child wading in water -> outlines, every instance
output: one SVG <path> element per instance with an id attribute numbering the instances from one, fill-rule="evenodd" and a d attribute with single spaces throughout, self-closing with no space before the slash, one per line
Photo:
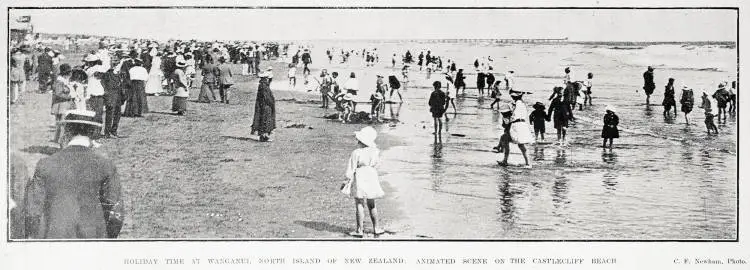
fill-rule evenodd
<path id="1" fill-rule="evenodd" d="M 510 133 L 511 122 L 512 110 L 509 104 L 505 103 L 498 104 L 498 109 L 502 116 L 501 125 L 503 132 L 501 136 L 497 146 L 492 148 L 499 153 L 505 153 L 505 151 L 509 151 L 509 144 L 511 140 Z"/>
<path id="2" fill-rule="evenodd" d="M 712 108 L 710 99 L 707 93 L 703 92 L 702 97 L 702 103 L 700 107 L 704 109 L 705 116 L 705 120 L 704 122 L 706 126 L 709 135 L 713 130 L 717 135 L 718 133 L 718 129 L 713 120 L 714 116 Z"/>
<path id="3" fill-rule="evenodd" d="M 587 78 L 583 83 L 586 88 L 583 92 L 584 94 L 584 100 L 583 104 L 585 107 L 588 103 L 589 106 L 593 106 L 592 101 L 591 93 L 592 93 L 591 89 L 593 85 L 592 83 L 593 77 L 593 73 L 587 73 Z"/>
<path id="4" fill-rule="evenodd" d="M 442 137 L 441 133 L 443 124 L 442 123 L 442 118 L 447 108 L 447 97 L 445 93 L 440 90 L 442 86 L 440 81 L 435 81 L 433 84 L 434 89 L 430 97 L 428 102 L 433 119 L 434 123 L 434 132 L 435 140 L 439 140 L 442 141 Z"/>
<path id="5" fill-rule="evenodd" d="M 561 92 L 563 88 L 561 87 L 555 87 L 553 96 L 547 116 L 547 122 L 551 119 L 553 120 L 554 127 L 557 131 L 557 140 L 559 145 L 565 145 L 566 137 L 566 130 L 568 126 L 569 119 L 572 117 L 568 106 L 562 100 Z"/>
<path id="6" fill-rule="evenodd" d="M 494 100 L 491 104 L 490 108 L 493 109 L 495 104 L 499 104 L 501 95 L 499 88 L 499 86 L 501 82 L 499 81 L 495 81 L 493 85 L 490 87 L 492 87 L 491 91 L 491 95 L 490 95 Z"/>
<path id="7" fill-rule="evenodd" d="M 348 162 L 345 175 L 348 180 L 341 186 L 341 191 L 346 194 L 354 198 L 356 209 L 356 230 L 348 234 L 355 237 L 364 237 L 364 219 L 365 203 L 369 211 L 373 228 L 373 233 L 376 238 L 386 232 L 378 226 L 378 215 L 375 203 L 375 199 L 380 198 L 384 196 L 384 192 L 381 188 L 376 168 L 379 162 L 379 151 L 375 142 L 378 133 L 373 128 L 368 126 L 355 133 L 355 137 L 358 142 L 358 148 L 353 151 Z"/>
<path id="8" fill-rule="evenodd" d="M 606 146 L 607 140 L 609 140 L 609 148 L 612 148 L 613 144 L 613 138 L 619 138 L 619 131 L 617 127 L 619 123 L 619 119 L 615 112 L 615 108 L 611 106 L 606 106 L 606 113 L 603 119 L 604 124 L 601 137 L 603 138 L 603 143 L 602 147 L 605 148 Z"/>
<path id="9" fill-rule="evenodd" d="M 538 141 L 540 134 L 543 142 L 544 140 L 545 126 L 545 122 L 547 118 L 547 114 L 546 113 L 544 104 L 540 102 L 536 102 L 533 106 L 534 110 L 529 116 L 530 121 L 533 123 L 535 135 L 535 140 Z"/>

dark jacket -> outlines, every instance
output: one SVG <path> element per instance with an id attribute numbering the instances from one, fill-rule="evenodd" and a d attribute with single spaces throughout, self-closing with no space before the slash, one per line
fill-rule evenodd
<path id="1" fill-rule="evenodd" d="M 41 73 L 45 73 L 47 74 L 51 73 L 54 69 L 52 57 L 48 55 L 50 54 L 44 53 L 42 53 L 38 56 L 37 61 L 37 72 Z"/>
<path id="2" fill-rule="evenodd" d="M 103 75 L 101 82 L 105 92 L 104 97 L 105 106 L 112 107 L 120 106 L 124 103 L 125 98 L 124 94 L 122 90 L 120 77 L 116 74 L 114 74 L 112 69 L 111 69 Z"/>
<path id="3" fill-rule="evenodd" d="M 436 113 L 439 112 L 445 112 L 447 105 L 446 107 L 447 98 L 446 94 L 442 91 L 438 90 L 436 90 L 431 93 L 428 103 L 430 107 L 430 112 Z"/>
<path id="4" fill-rule="evenodd" d="M 121 196 L 121 188 L 117 175 L 115 165 L 109 160 L 95 153 L 92 149 L 82 146 L 70 146 L 50 156 L 42 159 L 38 163 L 33 177 L 27 186 L 24 207 L 26 237 L 37 239 L 115 238 L 119 233 L 123 219 L 123 204 Z"/>

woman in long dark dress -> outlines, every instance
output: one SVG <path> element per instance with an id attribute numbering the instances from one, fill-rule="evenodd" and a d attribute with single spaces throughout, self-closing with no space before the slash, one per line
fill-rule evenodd
<path id="1" fill-rule="evenodd" d="M 664 117 L 668 117 L 670 112 L 674 106 L 674 109 L 675 107 L 674 114 L 675 118 L 677 113 L 676 110 L 675 92 L 674 87 L 674 78 L 669 78 L 668 83 L 665 87 L 664 98 L 662 104 L 664 108 L 664 112 L 663 113 Z"/>
<path id="2" fill-rule="evenodd" d="M 269 140 L 269 136 L 275 128 L 275 99 L 271 91 L 267 72 L 261 75 L 261 76 L 258 88 L 253 119 L 253 123 L 251 129 L 251 134 L 258 133 L 260 142 L 265 142 Z"/>
<path id="3" fill-rule="evenodd" d="M 136 59 L 132 68 L 129 69 L 130 87 L 132 96 L 126 106 L 125 111 L 122 116 L 127 117 L 141 117 L 148 112 L 148 107 L 145 89 L 146 82 L 148 79 L 148 71 L 143 66 L 143 61 Z"/>

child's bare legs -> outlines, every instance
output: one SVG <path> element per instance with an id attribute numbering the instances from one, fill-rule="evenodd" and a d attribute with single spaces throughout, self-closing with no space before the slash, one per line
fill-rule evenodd
<path id="1" fill-rule="evenodd" d="M 433 118 L 434 122 L 434 133 L 436 137 L 441 139 L 442 135 L 441 134 L 442 130 L 442 126 L 443 126 L 441 118 L 437 117 L 439 118 Z"/>
<path id="2" fill-rule="evenodd" d="M 355 198 L 356 214 L 356 228 L 355 233 L 359 234 L 363 234 L 364 212 L 364 209 L 365 199 L 357 198 Z"/>
<path id="3" fill-rule="evenodd" d="M 382 231 L 379 227 L 378 224 L 378 214 L 374 199 L 367 199 L 367 206 L 369 210 L 370 215 L 373 227 L 373 231 L 376 237 L 383 232 Z"/>

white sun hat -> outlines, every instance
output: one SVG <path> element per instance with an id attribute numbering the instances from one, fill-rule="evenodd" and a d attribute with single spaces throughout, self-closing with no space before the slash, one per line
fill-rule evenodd
<path id="1" fill-rule="evenodd" d="M 362 143 L 369 147 L 375 147 L 377 146 L 375 142 L 376 136 L 377 138 L 377 133 L 375 129 L 369 126 L 362 128 L 360 131 L 354 132 L 355 136 L 356 139 Z"/>
<path id="2" fill-rule="evenodd" d="M 616 108 L 613 106 L 608 104 L 607 106 L 606 104 L 605 111 L 613 111 L 611 112 L 616 113 Z"/>

